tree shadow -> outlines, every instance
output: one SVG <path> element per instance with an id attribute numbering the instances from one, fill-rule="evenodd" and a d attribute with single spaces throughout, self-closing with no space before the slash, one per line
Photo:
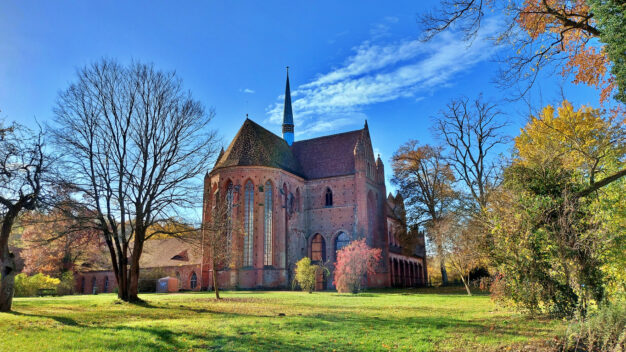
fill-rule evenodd
<path id="1" fill-rule="evenodd" d="M 231 312 L 231 305 L 221 303 L 239 303 L 254 302 L 257 308 L 259 302 L 272 303 L 270 299 L 231 297 L 219 301 L 189 296 L 193 299 L 152 302 L 146 299 L 141 305 L 131 304 L 148 310 L 138 309 L 132 312 L 122 309 L 108 312 L 107 320 L 92 320 L 98 308 L 91 308 L 72 319 L 64 314 L 77 314 L 71 311 L 56 313 L 39 314 L 16 312 L 12 314 L 28 317 L 46 318 L 76 329 L 68 329 L 69 334 L 90 336 L 89 346 L 72 345 L 72 340 L 58 342 L 60 349 L 82 349 L 95 346 L 99 349 L 127 350 L 131 342 L 133 349 L 155 351 L 167 349 L 238 350 L 242 349 L 295 351 L 300 350 L 355 350 L 355 346 L 349 345 L 347 337 L 351 340 L 365 338 L 366 331 L 373 331 L 377 339 L 383 340 L 398 331 L 406 331 L 399 341 L 414 343 L 441 343 L 437 339 L 431 340 L 429 333 L 436 331 L 444 336 L 444 340 L 461 338 L 459 343 L 465 343 L 468 335 L 509 341 L 517 337 L 533 338 L 552 332 L 549 324 L 535 325 L 523 318 L 499 317 L 474 318 L 450 317 L 459 308 L 449 307 L 431 307 L 394 305 L 394 309 L 415 311 L 421 313 L 414 316 L 394 316 L 378 307 L 354 307 L 342 305 L 346 300 L 336 299 L 334 304 L 323 303 L 323 306 L 310 300 L 310 304 L 299 302 L 297 308 L 285 306 L 286 316 L 267 315 L 268 311 L 250 309 L 245 313 Z M 214 326 L 208 326 L 197 331 L 186 329 L 183 320 L 193 320 L 195 314 L 218 314 L 214 321 L 227 321 L 233 324 L 227 329 L 221 329 Z M 354 295 L 329 294 L 333 296 L 354 298 L 363 297 L 385 297 L 379 293 L 367 292 Z M 267 327 L 290 331 L 286 334 L 261 332 Z M 142 320 L 128 325 L 126 314 L 134 314 Z M 328 335 L 337 337 L 331 345 L 327 339 Z M 161 319 L 172 320 L 172 325 L 166 322 Z M 425 334 L 416 339 L 415 334 Z M 196 305 L 203 301 L 205 305 Z M 479 342 L 472 342 L 474 347 Z M 27 310 L 34 309 L 30 305 Z"/>
<path id="2" fill-rule="evenodd" d="M 53 320 L 63 325 L 78 327 L 82 327 L 82 325 L 75 320 L 75 319 L 63 316 L 48 315 L 32 314 L 25 313 L 16 311 L 12 311 L 9 313 L 18 316 L 29 317 L 40 318 L 44 318 Z"/>
<path id="3" fill-rule="evenodd" d="M 278 337 L 262 336 L 253 331 L 236 331 L 232 333 L 217 333 L 212 329 L 209 334 L 200 334 L 187 331 L 176 331 L 167 327 L 112 325 L 101 325 L 83 324 L 72 318 L 46 314 L 32 314 L 14 311 L 10 313 L 17 316 L 50 319 L 63 325 L 78 328 L 78 330 L 66 331 L 66 333 L 90 336 L 89 344 L 103 350 L 126 350 L 130 347 L 127 342 L 116 337 L 120 336 L 133 337 L 133 342 L 138 343 L 131 348 L 138 350 L 160 351 L 164 349 L 192 349 L 199 348 L 205 350 L 231 350 L 226 346 L 247 346 L 270 350 L 283 350 L 288 351 L 309 350 L 307 342 L 303 340 L 297 341 L 288 341 L 282 340 Z M 86 347 L 77 345 L 76 339 L 65 339 L 60 341 L 59 349 L 82 349 Z M 243 317 L 263 317 L 258 315 L 224 313 L 228 319 L 237 319 Z M 142 333 L 153 336 L 156 340 L 139 337 Z M 91 334 L 87 331 L 98 331 L 98 334 Z M 209 310 L 201 309 L 202 312 L 210 312 Z"/>
<path id="4" fill-rule="evenodd" d="M 331 294 L 331 296 L 336 297 L 358 298 L 365 298 L 378 297 L 381 295 L 377 293 L 365 292 L 360 292 L 355 294 L 353 293 L 337 293 Z"/>

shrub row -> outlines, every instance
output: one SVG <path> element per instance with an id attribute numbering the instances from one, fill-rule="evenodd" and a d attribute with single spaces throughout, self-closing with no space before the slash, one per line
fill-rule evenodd
<path id="1" fill-rule="evenodd" d="M 58 295 L 65 295 L 72 294 L 74 290 L 74 278 L 72 272 L 64 272 L 59 279 L 40 273 L 30 276 L 23 273 L 18 274 L 15 278 L 15 296 L 20 297 L 27 297 L 36 296 L 45 293 L 52 293 Z"/>

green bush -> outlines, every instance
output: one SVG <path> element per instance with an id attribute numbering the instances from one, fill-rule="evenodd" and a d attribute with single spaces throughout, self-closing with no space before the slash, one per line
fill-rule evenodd
<path id="1" fill-rule="evenodd" d="M 296 263 L 295 276 L 295 280 L 303 291 L 307 291 L 310 293 L 315 289 L 316 277 L 316 272 L 321 268 L 317 265 L 312 265 L 309 257 L 305 257 Z"/>
<path id="2" fill-rule="evenodd" d="M 591 313 L 584 319 L 577 319 L 572 322 L 568 328 L 563 351 L 594 351 L 621 352 L 626 351 L 626 302 L 618 302 L 610 305 L 604 305 L 595 312 Z"/>
<path id="3" fill-rule="evenodd" d="M 56 290 L 59 285 L 61 280 L 39 273 L 32 276 L 28 276 L 25 274 L 21 273 L 16 276 L 15 281 L 15 297 L 23 297 L 36 296 L 41 289 L 49 289 Z"/>
<path id="4" fill-rule="evenodd" d="M 74 281 L 74 275 L 71 271 L 67 271 L 67 272 L 62 273 L 59 284 L 57 287 L 57 294 L 60 295 L 70 295 L 74 293 L 75 282 Z"/>

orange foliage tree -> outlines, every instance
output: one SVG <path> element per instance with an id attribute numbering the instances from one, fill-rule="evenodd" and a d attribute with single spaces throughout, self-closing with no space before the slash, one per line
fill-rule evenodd
<path id="1" fill-rule="evenodd" d="M 609 74 L 610 62 L 606 48 L 598 39 L 604 40 L 603 27 L 598 25 L 596 16 L 586 0 L 509 0 L 505 1 L 489 0 L 441 0 L 439 10 L 422 15 L 421 19 L 425 32 L 425 39 L 429 40 L 436 34 L 449 28 L 455 28 L 465 33 L 465 39 L 471 42 L 476 36 L 482 24 L 488 16 L 496 16 L 503 21 L 500 25 L 500 31 L 493 37 L 497 44 L 509 44 L 513 50 L 503 58 L 505 68 L 501 71 L 499 84 L 510 87 L 520 82 L 529 83 L 521 89 L 522 94 L 526 93 L 536 79 L 540 69 L 549 67 L 560 68 L 563 76 L 572 76 L 572 82 L 577 84 L 581 83 L 599 88 L 601 92 L 601 100 L 606 102 L 616 88 L 614 77 Z M 558 65 L 548 65 L 554 62 Z"/>
<path id="2" fill-rule="evenodd" d="M 334 284 L 339 292 L 343 293 L 348 292 L 357 293 L 361 288 L 362 282 L 367 275 L 373 275 L 375 272 L 375 268 L 381 258 L 381 249 L 377 248 L 371 248 L 366 244 L 365 239 L 361 239 L 352 242 L 337 252 L 337 261 L 335 264 L 335 271 Z"/>
<path id="3" fill-rule="evenodd" d="M 41 273 L 55 277 L 59 277 L 62 272 L 71 270 L 87 262 L 91 265 L 95 259 L 103 257 L 104 247 L 100 245 L 98 233 L 95 229 L 85 224 L 78 225 L 75 221 L 68 218 L 61 211 L 57 210 L 46 214 L 40 213 L 29 214 L 23 221 L 26 225 L 21 238 L 24 248 L 21 253 L 25 263 L 24 272 L 29 275 Z"/>

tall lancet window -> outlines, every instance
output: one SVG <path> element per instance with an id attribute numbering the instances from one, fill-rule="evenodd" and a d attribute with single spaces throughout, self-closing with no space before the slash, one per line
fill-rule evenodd
<path id="1" fill-rule="evenodd" d="M 227 186 L 226 193 L 227 218 L 227 247 L 230 251 L 232 240 L 232 225 L 234 205 L 234 187 L 232 182 L 229 182 Z"/>
<path id="2" fill-rule="evenodd" d="M 272 249 L 273 241 L 273 194 L 272 183 L 268 180 L 265 185 L 264 220 L 264 233 L 265 237 L 264 248 L 264 265 L 269 266 L 273 265 L 272 255 L 273 253 Z"/>
<path id="3" fill-rule="evenodd" d="M 326 189 L 325 200 L 325 206 L 329 207 L 333 205 L 333 197 L 332 192 L 330 188 L 328 188 Z"/>
<path id="4" fill-rule="evenodd" d="M 343 247 L 347 246 L 350 242 L 350 240 L 348 236 L 345 232 L 340 232 L 338 236 L 336 237 L 335 250 L 336 251 L 338 251 L 342 249 Z"/>
<path id="5" fill-rule="evenodd" d="M 244 207 L 244 226 L 243 261 L 243 266 L 253 266 L 253 248 L 254 226 L 254 218 L 253 214 L 254 210 L 254 187 L 251 181 L 248 181 L 245 186 Z"/>

